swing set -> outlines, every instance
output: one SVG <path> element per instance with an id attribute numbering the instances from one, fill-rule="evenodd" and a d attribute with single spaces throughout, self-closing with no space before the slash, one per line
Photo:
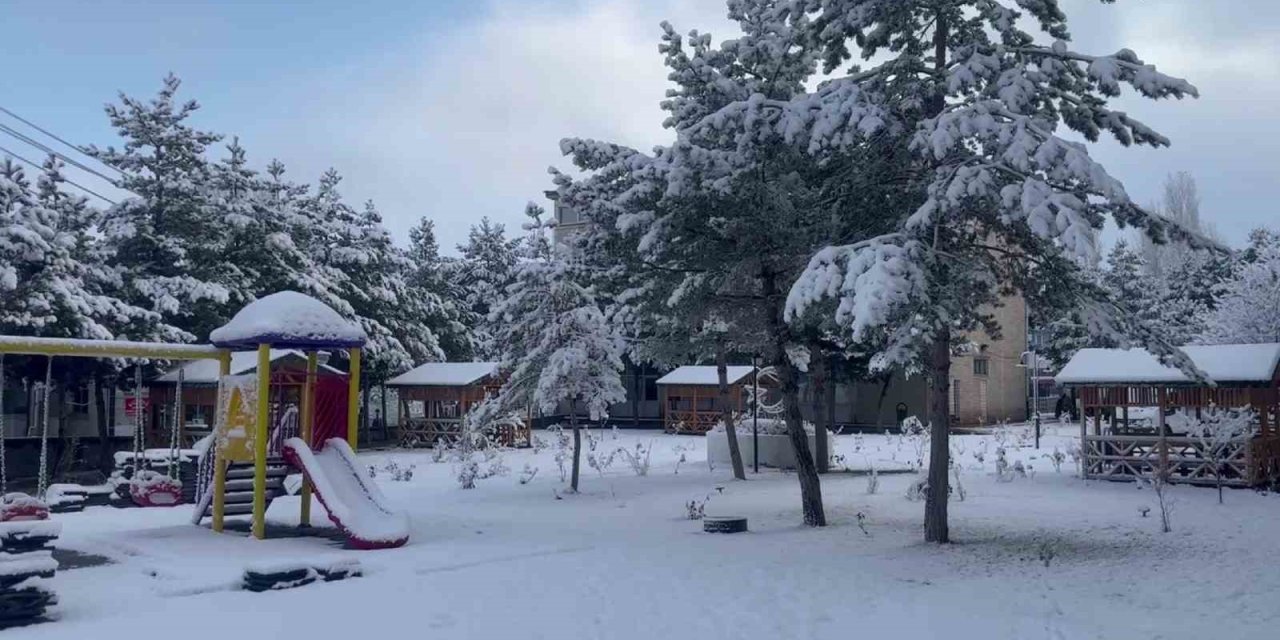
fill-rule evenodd
<path id="1" fill-rule="evenodd" d="M 388 507 L 379 489 L 360 469 L 353 456 L 357 441 L 361 352 L 367 338 L 363 331 L 322 303 L 303 294 L 287 291 L 269 295 L 245 306 L 228 324 L 211 333 L 212 345 L 200 345 L 0 336 L 0 365 L 5 354 L 44 356 L 48 359 L 43 387 L 41 465 L 36 497 L 12 493 L 12 511 L 17 517 L 48 518 L 48 507 L 42 502 L 48 486 L 47 455 L 49 391 L 53 357 L 74 357 L 180 361 L 213 360 L 219 362 L 219 391 L 214 432 L 205 443 L 204 461 L 212 463 L 211 481 L 196 495 L 197 511 L 192 521 L 199 523 L 209 509 L 214 532 L 223 532 L 228 511 L 228 470 L 238 463 L 245 472 L 252 464 L 252 506 L 241 513 L 252 516 L 251 535 L 265 539 L 269 450 L 278 450 L 286 463 L 302 471 L 300 524 L 309 525 L 312 492 L 322 502 L 334 523 L 347 534 L 351 546 L 366 549 L 396 547 L 408 541 L 408 518 Z M 180 369 L 174 395 L 166 473 L 147 469 L 141 365 L 134 366 L 134 424 L 130 494 L 136 503 L 146 506 L 168 506 L 180 503 L 182 483 L 177 476 L 183 378 Z M 350 363 L 346 389 L 345 434 L 314 432 L 318 389 L 327 395 L 319 400 L 333 407 L 333 385 L 317 385 L 318 355 L 323 351 L 346 349 Z M 272 348 L 301 350 L 307 358 L 306 376 L 300 387 L 300 406 L 280 411 L 275 430 L 270 426 L 272 389 L 271 354 Z M 249 375 L 231 376 L 232 353 L 255 350 L 257 370 Z M 3 440 L 0 436 L 0 465 L 4 460 Z M 236 478 L 232 494 L 245 481 Z M 5 467 L 0 466 L 0 482 L 5 479 Z"/>

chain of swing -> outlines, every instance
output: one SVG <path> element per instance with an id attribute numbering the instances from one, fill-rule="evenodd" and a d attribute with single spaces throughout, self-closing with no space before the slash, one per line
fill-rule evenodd
<path id="1" fill-rule="evenodd" d="M 37 383 L 36 393 L 39 413 L 41 442 L 36 496 L 43 500 L 49 487 L 48 452 L 50 398 L 51 397 L 53 356 L 47 356 L 43 384 Z M 180 439 L 183 405 L 184 367 L 179 367 L 173 401 L 169 449 L 166 464 L 166 473 L 172 479 L 177 479 L 179 474 Z M 134 406 L 133 457 L 134 477 L 141 470 L 145 457 L 145 414 L 142 395 L 142 368 L 140 364 L 134 367 Z M 7 448 L 7 428 L 4 411 L 4 399 L 7 382 L 4 365 L 4 354 L 0 352 L 0 496 L 8 493 Z"/>

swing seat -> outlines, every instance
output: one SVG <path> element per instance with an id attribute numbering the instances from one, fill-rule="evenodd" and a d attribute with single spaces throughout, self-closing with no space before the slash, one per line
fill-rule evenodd
<path id="1" fill-rule="evenodd" d="M 138 507 L 171 507 L 182 503 L 182 482 L 155 471 L 142 470 L 129 483 L 129 491 L 131 499 Z"/>
<path id="2" fill-rule="evenodd" d="M 48 506 L 42 501 L 28 494 L 13 492 L 0 497 L 0 522 L 23 521 L 32 521 L 47 520 L 49 516 Z"/>

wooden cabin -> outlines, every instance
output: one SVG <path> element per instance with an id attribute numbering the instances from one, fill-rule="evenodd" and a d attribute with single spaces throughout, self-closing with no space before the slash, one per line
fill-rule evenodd
<path id="1" fill-rule="evenodd" d="M 1201 437 L 1171 431 L 1166 419 L 1177 410 L 1198 417 L 1208 408 L 1252 410 L 1254 417 L 1251 432 L 1230 442 L 1224 456 L 1223 485 L 1256 486 L 1280 478 L 1280 431 L 1276 422 L 1280 417 L 1280 343 L 1266 344 L 1188 346 L 1181 349 L 1214 384 L 1197 383 L 1179 370 L 1161 365 L 1153 355 L 1141 349 L 1081 349 L 1060 371 L 1055 380 L 1075 392 L 1081 411 L 1080 435 L 1084 474 L 1087 478 L 1130 481 L 1163 471 L 1170 482 L 1214 484 L 1217 478 Z"/>
<path id="2" fill-rule="evenodd" d="M 500 390 L 503 381 L 497 362 L 435 362 L 424 364 L 388 380 L 386 386 L 394 388 L 398 392 L 400 408 L 397 429 L 399 444 L 406 447 L 433 446 L 439 441 L 453 439 L 459 432 L 463 417 L 477 405 Z M 499 428 L 498 439 L 504 446 L 529 446 L 531 438 L 527 416 L 520 427 L 503 426 Z"/>
<path id="3" fill-rule="evenodd" d="M 716 402 L 719 396 L 719 380 L 716 366 L 680 366 L 657 380 L 664 430 L 669 433 L 701 434 L 709 431 L 722 419 Z M 727 373 L 730 408 L 736 412 L 742 412 L 747 408 L 749 396 L 748 386 L 752 384 L 753 366 L 728 366 Z"/>
<path id="4" fill-rule="evenodd" d="M 181 369 L 183 393 L 183 418 L 180 430 L 180 443 L 184 447 L 210 433 L 217 403 L 219 363 L 215 360 L 197 360 L 167 372 L 150 381 L 146 402 L 148 442 L 169 444 L 174 395 Z M 271 383 L 273 387 L 272 409 L 273 413 L 291 404 L 299 405 L 306 374 L 306 355 L 301 351 L 290 349 L 272 349 L 271 354 Z M 241 375 L 256 372 L 257 353 L 250 351 L 232 353 L 230 375 Z M 317 385 L 346 384 L 346 373 L 321 362 L 317 370 Z"/>

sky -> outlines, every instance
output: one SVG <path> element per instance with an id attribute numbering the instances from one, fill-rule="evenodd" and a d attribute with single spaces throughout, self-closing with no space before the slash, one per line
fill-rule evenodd
<path id="1" fill-rule="evenodd" d="M 647 150 L 668 140 L 658 104 L 667 85 L 658 46 L 661 20 L 670 20 L 681 32 L 696 28 L 717 38 L 734 36 L 720 0 L 433 0 L 422 2 L 319 0 L 262 3 L 250 1 L 0 0 L 0 105 L 78 144 L 117 144 L 101 108 L 121 91 L 137 97 L 150 97 L 170 70 L 184 79 L 182 95 L 204 105 L 193 119 L 196 127 L 238 137 L 259 169 L 274 157 L 282 160 L 295 180 L 312 182 L 330 166 L 346 177 L 341 190 L 354 202 L 375 200 L 391 233 L 402 243 L 421 217 L 433 218 L 445 250 L 465 240 L 468 228 L 485 216 L 518 230 L 524 205 L 552 187 L 547 167 L 570 168 L 557 146 L 561 137 L 603 138 Z M 1199 183 L 1203 215 L 1229 243 L 1240 244 L 1253 226 L 1280 224 L 1274 198 L 1280 150 L 1275 114 L 1280 111 L 1280 4 L 1270 0 L 1127 0 L 1105 5 L 1096 0 L 1061 0 L 1071 20 L 1076 50 L 1104 54 L 1128 47 L 1165 72 L 1187 78 L 1201 90 L 1199 100 L 1153 102 L 1125 97 L 1117 104 L 1174 140 L 1170 148 L 1154 150 L 1102 142 L 1091 151 L 1140 203 L 1154 202 L 1168 173 L 1189 170 Z M 0 134 L 0 145 L 39 162 L 40 153 Z M 75 176 L 96 187 L 93 176 Z"/>

